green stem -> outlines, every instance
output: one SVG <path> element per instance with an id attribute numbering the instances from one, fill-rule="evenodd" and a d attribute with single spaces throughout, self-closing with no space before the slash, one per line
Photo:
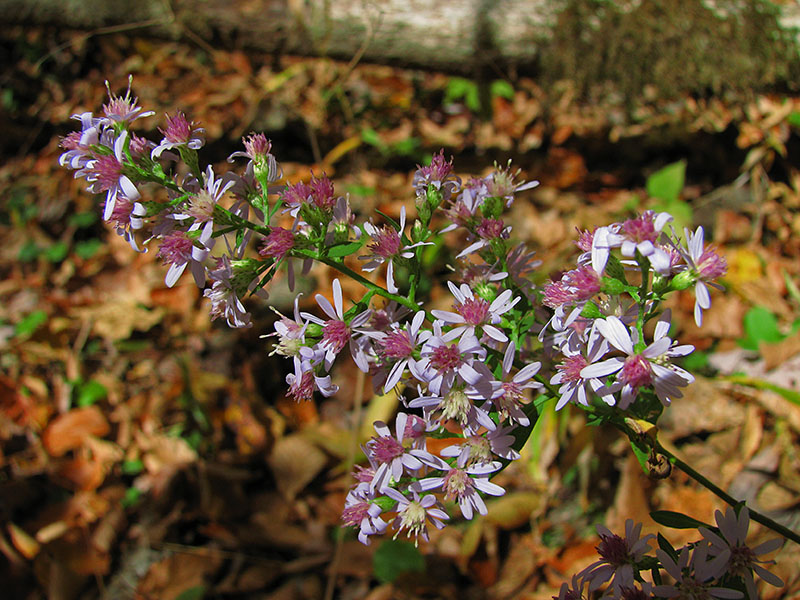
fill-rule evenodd
<path id="1" fill-rule="evenodd" d="M 688 464 L 663 447 L 657 440 L 654 447 L 657 452 L 667 457 L 671 463 L 679 468 L 693 479 L 733 507 L 740 503 L 739 502 Z M 768 517 L 749 507 L 748 508 L 750 517 L 755 521 L 788 539 L 800 545 L 800 535 Z"/>
<path id="2" fill-rule="evenodd" d="M 321 257 L 315 252 L 301 249 L 293 252 L 294 255 L 299 255 L 306 258 L 311 258 L 332 267 L 341 273 L 357 281 L 362 285 L 376 294 L 388 299 L 396 302 L 416 312 L 421 309 L 418 305 L 410 299 L 396 294 L 393 294 L 354 271 L 341 262 L 329 257 Z"/>

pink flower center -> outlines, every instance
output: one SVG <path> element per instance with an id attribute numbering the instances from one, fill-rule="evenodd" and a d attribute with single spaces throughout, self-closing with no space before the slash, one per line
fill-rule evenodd
<path id="1" fill-rule="evenodd" d="M 575 301 L 577 298 L 574 291 L 566 286 L 565 282 L 561 281 L 552 281 L 546 285 L 543 291 L 543 304 L 554 309 Z"/>
<path id="2" fill-rule="evenodd" d="M 96 175 L 97 181 L 100 185 L 101 190 L 106 191 L 118 185 L 122 170 L 122 166 L 114 156 L 102 156 L 97 160 L 92 169 Z"/>
<path id="3" fill-rule="evenodd" d="M 198 193 L 191 197 L 187 213 L 193 217 L 199 222 L 204 223 L 213 219 L 213 214 L 216 202 L 212 196 L 205 190 L 202 190 Z"/>
<path id="4" fill-rule="evenodd" d="M 404 447 L 394 438 L 390 436 L 382 436 L 380 437 L 373 437 L 370 449 L 375 459 L 380 463 L 388 463 L 402 456 L 405 451 Z"/>
<path id="5" fill-rule="evenodd" d="M 430 363 L 433 368 L 440 372 L 444 372 L 456 369 L 462 364 L 462 359 L 460 351 L 457 345 L 441 345 L 434 349 L 430 359 Z"/>
<path id="6" fill-rule="evenodd" d="M 67 150 L 74 150 L 82 148 L 80 142 L 82 136 L 81 132 L 75 131 L 69 134 L 61 140 L 60 146 Z"/>
<path id="7" fill-rule="evenodd" d="M 567 356 L 561 365 L 557 365 L 557 369 L 562 372 L 562 382 L 568 382 L 579 381 L 583 379 L 580 374 L 582 369 L 586 367 L 588 363 L 582 355 Z"/>
<path id="8" fill-rule="evenodd" d="M 157 255 L 163 260 L 165 264 L 172 264 L 179 265 L 188 262 L 191 258 L 191 254 L 193 245 L 191 240 L 183 231 L 175 231 L 166 235 L 163 239 Z"/>
<path id="9" fill-rule="evenodd" d="M 363 501 L 358 503 L 345 507 L 342 514 L 342 519 L 346 526 L 359 526 L 364 519 L 369 517 L 369 513 L 370 503 L 366 501 Z"/>
<path id="10" fill-rule="evenodd" d="M 323 342 L 327 345 L 336 353 L 340 352 L 350 339 L 350 331 L 348 326 L 344 321 L 338 320 L 328 320 L 323 326 Z"/>
<path id="11" fill-rule="evenodd" d="M 308 201 L 308 199 L 311 194 L 311 188 L 306 184 L 302 182 L 298 182 L 297 184 L 288 187 L 285 191 L 283 197 L 283 201 L 288 205 L 293 207 L 298 206 Z"/>
<path id="12" fill-rule="evenodd" d="M 645 215 L 640 216 L 626 221 L 622 224 L 622 228 L 625 234 L 633 241 L 637 243 L 646 241 L 655 242 L 657 235 L 654 226 L 652 217 Z"/>
<path id="13" fill-rule="evenodd" d="M 512 381 L 502 383 L 503 395 L 503 399 L 507 401 L 514 402 L 520 402 L 524 396 L 520 385 Z"/>
<path id="14" fill-rule="evenodd" d="M 586 300 L 590 298 L 600 291 L 600 278 L 596 271 L 590 267 L 582 267 L 567 273 L 564 278 L 576 296 L 576 300 Z"/>
<path id="15" fill-rule="evenodd" d="M 243 141 L 247 156 L 254 161 L 264 160 L 271 150 L 271 144 L 270 142 L 263 133 L 254 133 L 247 138 L 243 138 Z"/>
<path id="16" fill-rule="evenodd" d="M 314 378 L 311 371 L 305 371 L 299 381 L 296 379 L 290 387 L 288 394 L 291 397 L 295 399 L 295 401 L 311 400 L 313 396 L 314 384 Z"/>
<path id="17" fill-rule="evenodd" d="M 622 383 L 630 385 L 635 388 L 651 385 L 653 379 L 652 368 L 646 358 L 638 354 L 627 357 L 625 361 L 619 378 Z"/>
<path id="18" fill-rule="evenodd" d="M 583 252 L 587 252 L 591 251 L 593 242 L 594 231 L 584 230 L 582 231 L 578 229 L 578 238 L 575 243 L 578 248 Z"/>
<path id="19" fill-rule="evenodd" d="M 175 144 L 186 144 L 191 140 L 192 126 L 183 113 L 178 111 L 176 115 L 171 117 L 168 115 L 166 116 L 167 126 L 165 130 L 160 130 L 168 142 Z"/>
<path id="20" fill-rule="evenodd" d="M 115 223 L 119 227 L 127 227 L 130 223 L 130 218 L 134 205 L 129 199 L 122 195 L 118 195 L 111 216 L 109 220 Z"/>
<path id="21" fill-rule="evenodd" d="M 618 567 L 626 564 L 629 560 L 629 555 L 628 546 L 625 540 L 618 535 L 614 534 L 610 536 L 606 535 L 601 535 L 601 541 L 596 548 L 603 561 L 613 566 Z"/>
<path id="22" fill-rule="evenodd" d="M 294 246 L 294 237 L 291 231 L 280 227 L 273 227 L 259 252 L 260 255 L 277 259 L 283 258 Z"/>
<path id="23" fill-rule="evenodd" d="M 495 239 L 505 237 L 504 232 L 504 222 L 499 219 L 487 219 L 483 218 L 476 229 L 477 235 L 483 239 Z"/>
<path id="24" fill-rule="evenodd" d="M 712 280 L 724 275 L 727 271 L 727 263 L 725 259 L 721 257 L 712 248 L 707 248 L 703 253 L 697 263 L 697 270 L 700 277 L 705 280 Z"/>
<path id="25" fill-rule="evenodd" d="M 390 332 L 381 342 L 381 347 L 384 357 L 391 359 L 399 359 L 408 358 L 412 353 L 414 348 L 411 342 L 410 336 L 407 331 L 401 330 Z"/>
<path id="26" fill-rule="evenodd" d="M 333 182 L 327 177 L 323 175 L 321 179 L 312 178 L 311 185 L 310 183 L 312 199 L 315 205 L 322 210 L 329 211 L 333 210 L 335 204 L 334 187 Z"/>
<path id="27" fill-rule="evenodd" d="M 456 305 L 456 310 L 465 320 L 468 325 L 477 326 L 484 324 L 487 320 L 489 313 L 490 303 L 479 297 L 468 298 L 462 303 Z"/>
<path id="28" fill-rule="evenodd" d="M 398 254 L 401 247 L 401 241 L 399 233 L 389 226 L 384 226 L 381 230 L 376 233 L 371 244 L 368 246 L 373 253 L 385 259 L 392 257 Z"/>

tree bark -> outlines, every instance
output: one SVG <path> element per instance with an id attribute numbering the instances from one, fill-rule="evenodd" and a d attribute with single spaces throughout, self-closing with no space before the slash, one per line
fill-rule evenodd
<path id="1" fill-rule="evenodd" d="M 211 46 L 310 56 L 320 56 L 423 68 L 481 77 L 489 70 L 500 76 L 510 69 L 544 75 L 546 81 L 572 77 L 591 56 L 635 57 L 642 72 L 661 78 L 665 61 L 686 59 L 681 55 L 670 59 L 670 48 L 677 42 L 698 61 L 710 62 L 718 76 L 736 78 L 741 86 L 792 85 L 797 72 L 800 7 L 797 3 L 761 0 L 541 0 L 273 0 L 0 0 L 0 14 L 6 15 L 6 23 L 52 25 L 99 33 L 122 30 L 137 34 L 203 40 Z M 769 77 L 757 72 L 765 60 L 770 61 Z M 696 86 L 716 87 L 719 82 L 698 80 Z M 697 43 L 686 48 L 686 37 Z M 630 69 L 624 65 L 619 70 L 623 75 Z M 613 68 L 604 76 L 615 77 Z"/>

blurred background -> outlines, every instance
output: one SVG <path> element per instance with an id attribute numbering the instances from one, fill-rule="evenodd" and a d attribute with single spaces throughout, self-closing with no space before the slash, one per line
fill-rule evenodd
<path id="1" fill-rule="evenodd" d="M 486 518 L 455 522 L 418 549 L 388 539 L 363 547 L 339 521 L 352 467 L 375 419 L 390 419 L 398 407 L 394 396 L 377 396 L 352 364 L 336 365 L 337 396 L 300 405 L 285 396 L 286 365 L 262 336 L 277 317 L 263 303 L 249 302 L 255 327 L 239 331 L 209 320 L 207 303 L 189 279 L 168 290 L 156 252 L 137 254 L 100 219 L 100 201 L 58 164 L 60 139 L 75 129 L 74 113 L 99 112 L 109 92 L 124 93 L 131 74 L 140 105 L 158 114 L 137 122 L 138 133 L 158 142 L 165 112 L 183 111 L 208 132 L 201 159 L 221 173 L 247 133 L 265 132 L 289 182 L 326 172 L 362 218 L 414 209 L 411 179 L 415 168 L 443 148 L 461 177 L 478 176 L 509 160 L 540 187 L 521 194 L 512 208 L 513 236 L 528 243 L 542 261 L 536 284 L 556 275 L 576 256 L 575 231 L 619 220 L 646 208 L 670 211 L 681 226 L 702 225 L 729 262 L 725 293 L 716 294 L 701 331 L 694 326 L 690 292 L 672 300 L 676 336 L 699 349 L 686 365 L 699 379 L 663 416 L 663 441 L 724 488 L 796 530 L 800 527 L 798 437 L 800 433 L 800 173 L 799 7 L 795 1 L 741 0 L 449 0 L 445 2 L 242 1 L 36 2 L 0 0 L 0 229 L 0 574 L 4 598 L 281 599 L 552 598 L 563 581 L 596 559 L 595 523 L 619 531 L 630 517 L 657 531 L 648 514 L 653 509 L 680 510 L 709 523 L 720 501 L 676 471 L 667 480 L 649 481 L 616 431 L 587 427 L 580 411 L 546 409 L 520 459 L 496 478 L 509 493 L 490 502 Z M 789 544 L 774 556 L 785 589 L 765 588 L 762 598 L 791 598 L 800 593 L 800 552 Z M 306 299 L 330 287 L 333 273 L 316 268 L 300 284 Z M 272 305 L 288 313 L 294 298 L 279 279 L 270 290 Z M 434 303 L 452 257 L 442 248 L 435 257 L 442 276 L 429 292 Z M 690 531 L 669 530 L 673 545 L 687 542 Z M 355 299 L 364 293 L 355 283 L 344 292 Z M 755 527 L 754 540 L 771 537 Z"/>

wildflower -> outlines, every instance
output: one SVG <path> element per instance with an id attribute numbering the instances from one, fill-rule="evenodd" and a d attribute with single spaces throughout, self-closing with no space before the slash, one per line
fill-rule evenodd
<path id="1" fill-rule="evenodd" d="M 370 256 L 359 256 L 359 260 L 369 260 L 361 269 L 370 273 L 383 263 L 387 264 L 386 278 L 388 291 L 392 293 L 398 293 L 394 278 L 394 260 L 414 258 L 415 254 L 411 249 L 425 245 L 433 245 L 429 242 L 419 242 L 408 245 L 403 245 L 402 236 L 405 228 L 406 218 L 405 207 L 401 207 L 400 216 L 400 226 L 399 230 L 386 226 L 379 229 L 370 222 L 364 223 L 364 228 L 368 235 L 372 238 L 372 242 L 368 246 L 372 253 Z"/>
<path id="2" fill-rule="evenodd" d="M 264 257 L 272 258 L 278 261 L 282 260 L 286 255 L 294 246 L 294 235 L 291 231 L 274 225 L 264 240 L 263 244 L 259 250 L 259 254 Z"/>
<path id="3" fill-rule="evenodd" d="M 580 373 L 581 377 L 588 378 L 602 377 L 614 373 L 618 373 L 616 382 L 610 386 L 613 390 L 622 389 L 620 408 L 627 409 L 634 400 L 639 388 L 653 386 L 662 404 L 668 405 L 672 398 L 683 396 L 679 388 L 694 382 L 694 377 L 686 371 L 668 362 L 671 356 L 682 356 L 693 351 L 693 346 L 682 346 L 672 347 L 672 340 L 666 334 L 669 329 L 669 311 L 665 311 L 656 325 L 653 342 L 639 353 L 634 349 L 638 342 L 638 331 L 634 328 L 628 330 L 619 318 L 614 316 L 596 320 L 598 330 L 608 342 L 618 350 L 626 354 L 626 358 L 616 357 L 584 367 Z"/>
<path id="4" fill-rule="evenodd" d="M 115 202 L 114 209 L 109 217 L 108 221 L 114 225 L 118 235 L 124 237 L 134 251 L 140 252 L 147 251 L 139 248 L 136 242 L 134 232 L 142 229 L 144 225 L 144 221 L 147 211 L 143 204 L 138 201 L 141 197 L 135 186 L 128 186 L 126 182 L 123 182 L 123 193 L 118 194 Z"/>
<path id="5" fill-rule="evenodd" d="M 656 555 L 662 566 L 675 580 L 674 585 L 657 585 L 652 589 L 657 597 L 709 600 L 713 598 L 732 599 L 742 598 L 742 593 L 738 591 L 714 586 L 714 582 L 724 573 L 730 554 L 729 550 L 724 551 L 712 559 L 708 561 L 709 547 L 708 543 L 697 543 L 691 551 L 688 546 L 681 549 L 677 562 L 661 548 L 656 550 Z"/>
<path id="6" fill-rule="evenodd" d="M 742 579 L 745 583 L 749 598 L 754 599 L 758 597 L 755 581 L 753 576 L 754 572 L 771 585 L 778 587 L 783 587 L 784 583 L 779 577 L 769 572 L 761 564 L 774 564 L 774 561 L 759 561 L 758 556 L 770 553 L 776 550 L 783 544 L 783 540 L 776 538 L 760 544 L 754 548 L 750 548 L 746 543 L 746 539 L 749 526 L 749 511 L 746 506 L 742 506 L 737 517 L 736 511 L 732 507 L 728 507 L 724 515 L 718 509 L 715 513 L 715 519 L 720 532 L 720 536 L 706 527 L 700 527 L 699 530 L 705 540 L 709 542 L 712 554 L 729 552 L 730 556 L 725 570 L 728 574 Z"/>
<path id="7" fill-rule="evenodd" d="M 516 355 L 516 346 L 513 341 L 508 344 L 503 357 L 501 379 L 492 382 L 495 389 L 489 401 L 499 412 L 501 420 L 509 420 L 525 427 L 531 423 L 521 407 L 524 396 L 524 389 L 539 389 L 543 385 L 532 380 L 541 367 L 541 363 L 535 362 L 526 365 L 511 377 L 511 373 Z"/>
<path id="8" fill-rule="evenodd" d="M 252 166 L 254 175 L 257 180 L 267 183 L 274 182 L 281 178 L 282 172 L 274 155 L 271 154 L 271 143 L 263 133 L 251 133 L 249 137 L 241 139 L 246 151 L 238 151 L 231 154 L 228 158 L 228 162 L 232 162 L 235 157 L 244 157 L 249 159 L 248 166 Z"/>
<path id="9" fill-rule="evenodd" d="M 476 464 L 484 464 L 492 462 L 495 455 L 508 460 L 517 460 L 521 455 L 511 447 L 516 440 L 512 434 L 514 427 L 499 427 L 482 435 L 470 435 L 465 438 L 463 443 L 449 446 L 442 449 L 441 455 L 447 457 L 455 457 L 457 467 L 462 468 Z"/>
<path id="10" fill-rule="evenodd" d="M 289 373 L 286 377 L 286 381 L 289 386 L 288 395 L 296 401 L 306 401 L 313 399 L 313 391 L 318 390 L 326 397 L 330 397 L 338 391 L 338 386 L 332 384 L 330 375 L 318 376 L 315 372 L 310 358 L 300 356 L 295 356 L 293 360 L 294 366 L 294 373 Z"/>
<path id="11" fill-rule="evenodd" d="M 578 574 L 585 581 L 589 583 L 589 592 L 597 589 L 603 584 L 610 581 L 610 588 L 618 592 L 623 587 L 631 588 L 634 584 L 634 566 L 643 559 L 645 555 L 650 549 L 649 542 L 655 537 L 650 534 L 640 538 L 642 523 L 634 524 L 633 519 L 627 519 L 625 525 L 625 537 L 614 534 L 601 524 L 597 528 L 601 541 L 596 548 L 600 556 L 600 560 L 590 565 Z"/>
<path id="12" fill-rule="evenodd" d="M 383 533 L 389 525 L 380 516 L 382 511 L 379 505 L 372 502 L 373 496 L 368 485 L 361 484 L 349 492 L 345 500 L 345 505 L 342 515 L 342 519 L 345 525 L 359 528 L 358 538 L 361 543 L 369 545 L 369 536 Z"/>
<path id="13" fill-rule="evenodd" d="M 450 389 L 457 377 L 472 386 L 481 385 L 485 388 L 490 385 L 484 374 L 480 373 L 471 364 L 476 359 L 481 361 L 485 359 L 486 351 L 475 336 L 467 333 L 458 337 L 459 332 L 441 332 L 442 323 L 437 320 L 433 325 L 433 333 L 422 347 L 420 360 L 408 364 L 413 375 L 419 380 L 427 383 L 430 391 L 437 395 Z"/>
<path id="14" fill-rule="evenodd" d="M 446 500 L 454 500 L 458 502 L 461 512 L 465 519 L 471 520 L 475 513 L 486 515 L 488 511 L 486 505 L 479 492 L 494 496 L 500 496 L 506 493 L 504 489 L 488 480 L 490 474 L 500 469 L 501 463 L 497 461 L 474 465 L 464 468 L 453 468 L 441 459 L 437 457 L 432 457 L 433 461 L 429 459 L 424 463 L 443 472 L 443 476 L 423 478 L 416 483 L 421 491 L 443 490 Z"/>
<path id="15" fill-rule="evenodd" d="M 274 332 L 261 337 L 273 336 L 277 336 L 279 341 L 274 345 L 274 349 L 270 354 L 279 354 L 283 356 L 299 356 L 301 347 L 304 345 L 305 338 L 305 334 L 308 324 L 302 317 L 299 311 L 299 299 L 302 294 L 298 294 L 295 298 L 294 303 L 294 320 L 283 315 L 275 309 L 272 310 L 281 318 L 274 323 Z"/>
<path id="16" fill-rule="evenodd" d="M 446 161 L 444 157 L 444 149 L 433 156 L 430 165 L 424 167 L 418 166 L 413 178 L 412 184 L 418 198 L 425 198 L 431 188 L 441 195 L 440 203 L 449 201 L 453 194 L 457 192 L 461 185 L 461 180 L 452 173 L 453 161 Z"/>
<path id="17" fill-rule="evenodd" d="M 441 310 L 433 310 L 432 314 L 446 324 L 450 324 L 455 327 L 448 333 L 460 335 L 464 334 L 474 336 L 478 327 L 489 337 L 500 342 L 507 342 L 508 338 L 496 325 L 502 321 L 502 316 L 513 308 L 520 298 L 511 299 L 513 292 L 506 289 L 491 302 L 475 295 L 466 283 L 457 288 L 454 283 L 448 281 L 448 287 L 456 300 L 455 313 Z"/>
<path id="18" fill-rule="evenodd" d="M 723 287 L 711 281 L 724 275 L 727 271 L 727 264 L 724 258 L 718 255 L 714 249 L 704 245 L 704 231 L 702 227 L 698 227 L 692 235 L 687 229 L 685 232 L 688 248 L 678 248 L 686 263 L 688 268 L 685 275 L 681 274 L 675 279 L 689 278 L 689 285 L 694 284 L 695 290 L 695 299 L 694 313 L 695 321 L 698 327 L 702 325 L 702 311 L 710 308 L 711 302 L 707 284 L 722 290 Z"/>
<path id="19" fill-rule="evenodd" d="M 585 368 L 594 363 L 606 354 L 609 349 L 609 344 L 597 328 L 596 320 L 586 338 L 577 332 L 570 336 L 569 341 L 560 347 L 565 359 L 556 367 L 557 371 L 550 380 L 550 384 L 562 386 L 559 389 L 560 398 L 556 405 L 556 410 L 561 410 L 568 402 L 589 406 L 589 392 L 597 393 L 607 404 L 614 404 L 614 400 L 610 390 L 596 377 L 586 377 L 583 373 Z"/>
<path id="20" fill-rule="evenodd" d="M 193 121 L 189 121 L 183 112 L 179 111 L 173 116 L 166 115 L 167 125 L 165 129 L 158 129 L 165 136 L 160 143 L 152 150 L 151 155 L 153 159 L 160 157 L 165 150 L 185 148 L 196 150 L 203 146 L 205 130 L 197 126 Z"/>
<path id="21" fill-rule="evenodd" d="M 245 309 L 237 294 L 233 281 L 233 269 L 230 260 L 227 256 L 222 256 L 217 261 L 216 269 L 209 271 L 209 279 L 213 282 L 211 287 L 205 289 L 203 295 L 211 301 L 211 320 L 224 316 L 229 326 L 236 328 L 251 327 L 250 315 Z"/>
<path id="22" fill-rule="evenodd" d="M 398 513 L 392 525 L 396 528 L 395 539 L 404 529 L 408 538 L 413 538 L 416 546 L 420 538 L 427 542 L 429 538 L 427 528 L 429 521 L 438 529 L 442 529 L 445 525 L 444 521 L 450 518 L 441 507 L 433 494 L 428 494 L 421 497 L 417 491 L 413 489 L 408 490 L 413 497 L 409 498 L 395 489 L 389 487 L 381 489 L 382 493 L 396 501 L 398 505 L 393 509 Z"/>
<path id="23" fill-rule="evenodd" d="M 553 600 L 584 600 L 583 591 L 585 584 L 582 579 L 579 578 L 578 575 L 574 575 L 570 583 L 565 582 L 561 585 L 558 596 L 552 596 Z"/>
<path id="24" fill-rule="evenodd" d="M 128 78 L 128 87 L 125 96 L 115 96 L 111 91 L 108 81 L 105 82 L 109 97 L 109 102 L 103 106 L 103 110 L 108 121 L 112 124 L 121 124 L 128 125 L 137 119 L 151 116 L 156 113 L 153 111 L 143 111 L 143 108 L 138 106 L 138 98 L 131 98 L 132 75 Z"/>
<path id="25" fill-rule="evenodd" d="M 439 395 L 419 396 L 407 404 L 411 408 L 424 408 L 428 421 L 434 421 L 440 426 L 451 420 L 456 422 L 465 430 L 476 430 L 482 427 L 491 430 L 495 429 L 496 425 L 486 411 L 479 408 L 475 405 L 475 400 L 485 398 L 486 392 L 461 383 L 457 383 Z M 478 362 L 480 370 L 487 368 Z M 487 370 L 484 376 L 488 379 L 490 375 Z"/>
<path id="26" fill-rule="evenodd" d="M 430 332 L 420 331 L 425 319 L 425 311 L 418 311 L 414 316 L 410 324 L 401 329 L 399 327 L 385 333 L 378 339 L 377 352 L 383 360 L 393 363 L 384 383 L 384 393 L 394 387 L 400 380 L 409 363 L 413 358 L 414 353 L 419 343 L 425 339 Z"/>
<path id="27" fill-rule="evenodd" d="M 372 489 L 381 490 L 400 480 L 406 470 L 416 471 L 422 468 L 421 457 L 428 461 L 434 457 L 422 449 L 407 449 L 404 445 L 406 425 L 410 415 L 399 411 L 395 423 L 395 433 L 393 437 L 388 426 L 379 420 L 373 424 L 377 435 L 366 443 L 365 447 L 368 454 L 377 465 L 374 477 L 370 485 Z"/>
<path id="28" fill-rule="evenodd" d="M 332 305 L 329 300 L 320 294 L 316 294 L 315 298 L 320 307 L 329 318 L 325 320 L 308 313 L 301 313 L 303 317 L 323 327 L 321 347 L 325 352 L 325 366 L 327 371 L 335 358 L 348 343 L 350 343 L 351 353 L 356 364 L 365 373 L 368 369 L 366 357 L 359 347 L 353 343 L 353 334 L 359 332 L 357 328 L 365 324 L 369 319 L 370 315 L 369 311 L 365 311 L 351 319 L 349 323 L 344 320 L 343 299 L 341 285 L 337 277 L 333 283 L 333 290 L 334 304 Z"/>

